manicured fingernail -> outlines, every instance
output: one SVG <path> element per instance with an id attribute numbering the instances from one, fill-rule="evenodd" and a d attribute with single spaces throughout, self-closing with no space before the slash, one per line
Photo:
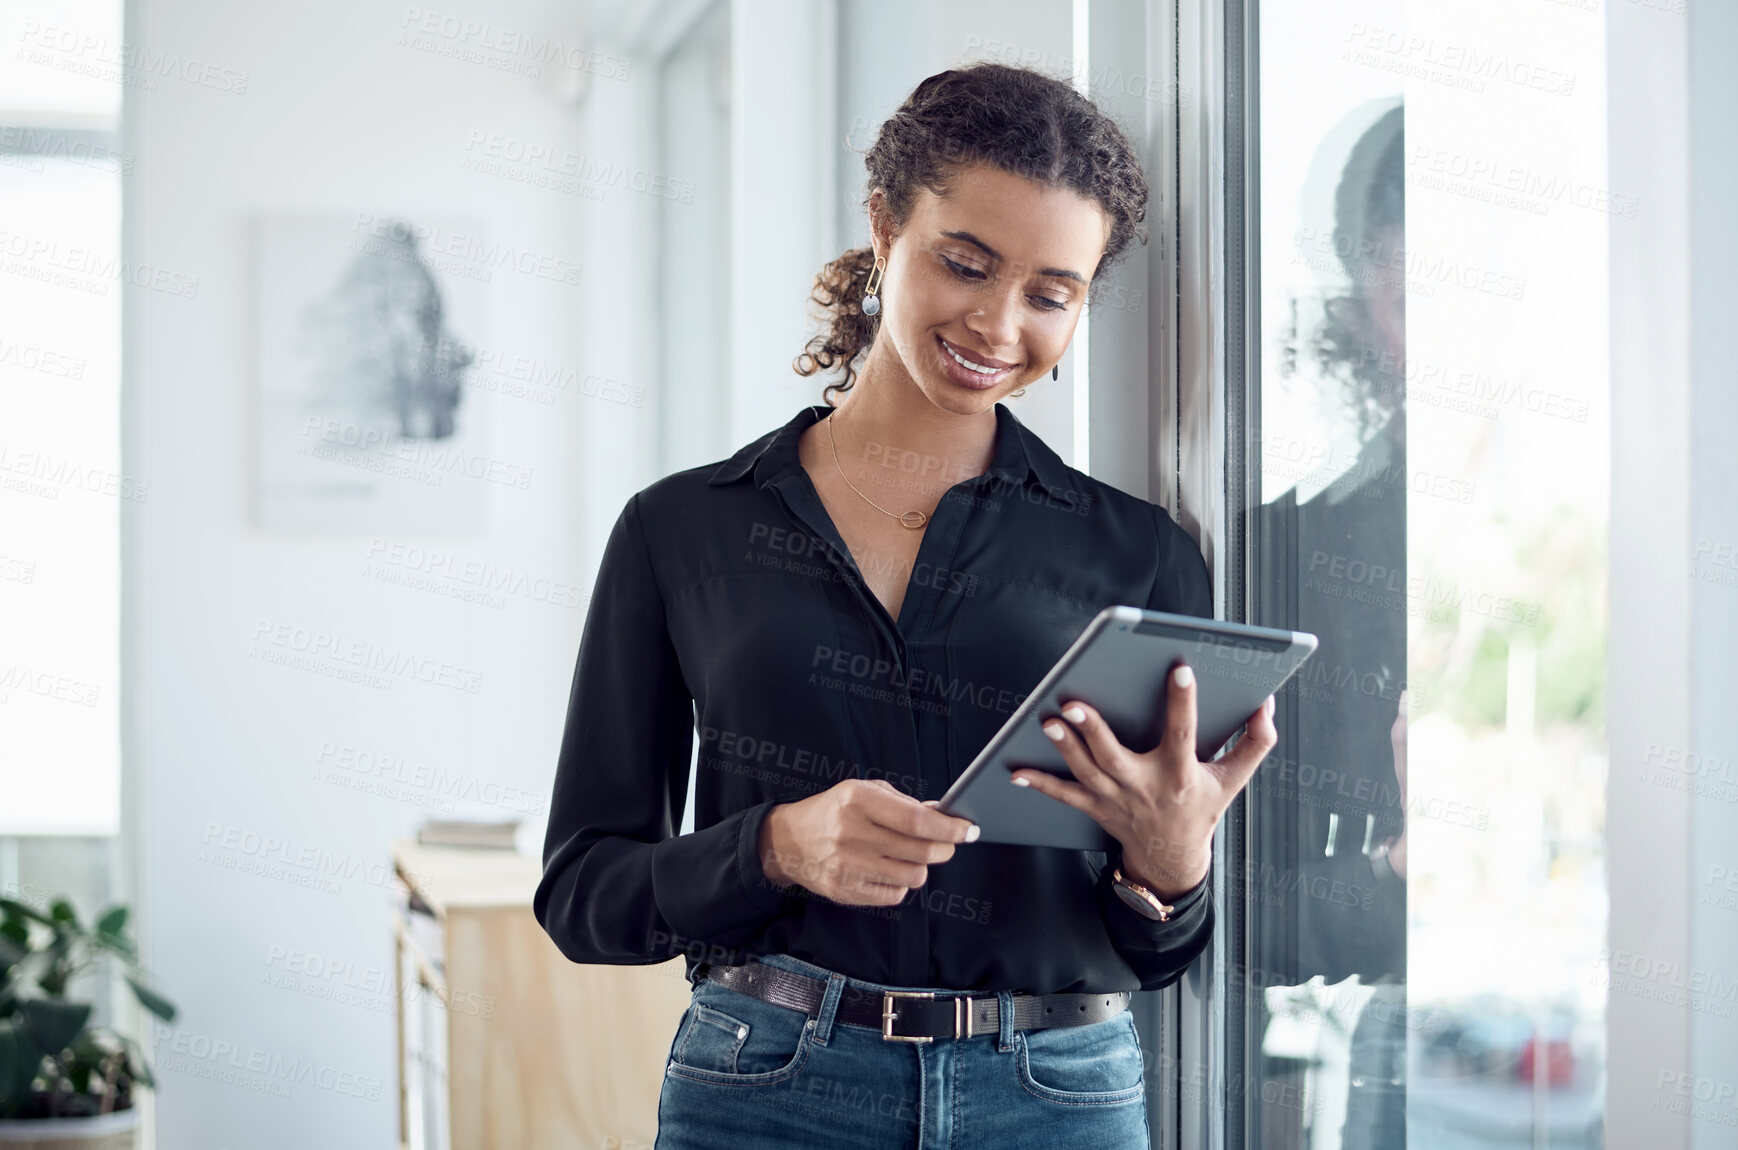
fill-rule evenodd
<path id="1" fill-rule="evenodd" d="M 1023 777 L 1016 776 L 1011 779 L 1013 785 L 1021 787 L 1029 787 L 1029 781 Z"/>
<path id="2" fill-rule="evenodd" d="M 1080 706 L 1072 706 L 1062 711 L 1064 718 L 1075 723 L 1083 722 L 1085 718 L 1085 712 Z"/>
<path id="3" fill-rule="evenodd" d="M 1178 688 L 1187 688 L 1193 685 L 1194 679 L 1193 672 L 1187 664 L 1178 666 L 1172 675 L 1172 681 Z"/>
<path id="4" fill-rule="evenodd" d="M 970 843 L 977 841 L 981 834 L 981 829 L 978 825 L 974 823 L 967 829 L 964 841 Z"/>
<path id="5" fill-rule="evenodd" d="M 924 800 L 921 804 L 930 807 L 939 807 L 939 800 Z"/>
<path id="6" fill-rule="evenodd" d="M 1061 724 L 1052 722 L 1043 724 L 1043 729 L 1045 734 L 1054 741 L 1061 742 L 1064 737 L 1064 731 Z"/>
<path id="7" fill-rule="evenodd" d="M 1276 709 L 1276 702 L 1274 696 L 1269 696 L 1265 703 L 1266 714 L 1271 717 Z"/>

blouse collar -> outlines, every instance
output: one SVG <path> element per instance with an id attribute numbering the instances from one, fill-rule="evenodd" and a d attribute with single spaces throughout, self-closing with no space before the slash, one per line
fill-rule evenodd
<path id="1" fill-rule="evenodd" d="M 1052 494 L 1061 496 L 1071 489 L 1067 464 L 999 401 L 994 407 L 997 423 L 993 459 L 985 474 L 1013 483 L 1024 483 L 1030 474 Z M 824 417 L 830 406 L 819 404 L 802 407 L 786 424 L 743 446 L 714 470 L 708 481 L 713 487 L 738 481 L 752 472 L 757 487 L 765 487 L 800 467 L 797 439 L 805 429 Z"/>

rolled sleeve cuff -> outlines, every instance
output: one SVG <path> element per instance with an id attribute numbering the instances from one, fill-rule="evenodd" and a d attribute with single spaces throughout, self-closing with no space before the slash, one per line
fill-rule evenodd
<path id="1" fill-rule="evenodd" d="M 1148 918 L 1129 906 L 1114 889 L 1113 868 L 1106 868 L 1101 881 L 1104 896 L 1122 915 L 1127 922 L 1162 929 L 1177 923 L 1197 904 L 1206 898 L 1211 879 L 1211 871 L 1194 887 L 1169 903 L 1173 910 L 1167 920 L 1163 922 Z"/>
<path id="2" fill-rule="evenodd" d="M 1188 892 L 1174 900 L 1172 904 L 1174 917 L 1185 912 L 1202 899 L 1206 897 L 1210 884 L 1211 874 L 1209 873 L 1204 879 Z"/>
<path id="3" fill-rule="evenodd" d="M 1125 903 L 1113 888 L 1112 869 L 1107 867 L 1096 887 L 1108 938 L 1137 976 L 1143 989 L 1154 990 L 1173 983 L 1207 945 L 1214 923 L 1214 904 L 1209 892 L 1210 876 L 1169 904 L 1174 908 L 1167 921 L 1150 920 Z"/>
<path id="4" fill-rule="evenodd" d="M 653 879 L 659 913 L 677 934 L 692 939 L 732 946 L 744 945 L 772 919 L 790 907 L 795 900 L 764 877 L 757 848 L 763 818 L 777 801 L 769 801 L 735 812 L 705 829 L 664 839 L 654 848 Z"/>
<path id="5" fill-rule="evenodd" d="M 765 819 L 773 807 L 786 800 L 770 800 L 742 812 L 736 850 L 736 859 L 740 889 L 745 899 L 766 916 L 776 916 L 793 906 L 801 897 L 795 887 L 781 889 L 766 877 L 760 856 L 759 843 L 761 830 Z"/>

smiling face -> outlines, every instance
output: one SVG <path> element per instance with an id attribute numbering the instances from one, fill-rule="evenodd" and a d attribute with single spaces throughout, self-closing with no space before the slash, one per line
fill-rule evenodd
<path id="1" fill-rule="evenodd" d="M 915 386 L 937 407 L 963 415 L 980 411 L 1048 372 L 1064 353 L 1078 321 L 1090 281 L 1109 238 L 1110 221 L 1099 205 L 1069 189 L 1049 187 L 986 164 L 957 171 L 945 196 L 920 189 L 905 224 L 894 237 L 885 221 L 873 228 L 875 252 L 888 260 L 882 282 L 883 312 L 872 355 L 894 354 Z M 871 196 L 872 219 L 884 213 L 879 190 Z"/>

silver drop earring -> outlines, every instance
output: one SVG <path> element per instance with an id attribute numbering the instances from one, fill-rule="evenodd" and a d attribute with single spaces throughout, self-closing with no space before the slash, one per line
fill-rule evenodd
<path id="1" fill-rule="evenodd" d="M 861 312 L 868 316 L 878 315 L 881 306 L 878 293 L 885 266 L 885 257 L 877 256 L 864 290 L 865 293 L 861 303 Z"/>

